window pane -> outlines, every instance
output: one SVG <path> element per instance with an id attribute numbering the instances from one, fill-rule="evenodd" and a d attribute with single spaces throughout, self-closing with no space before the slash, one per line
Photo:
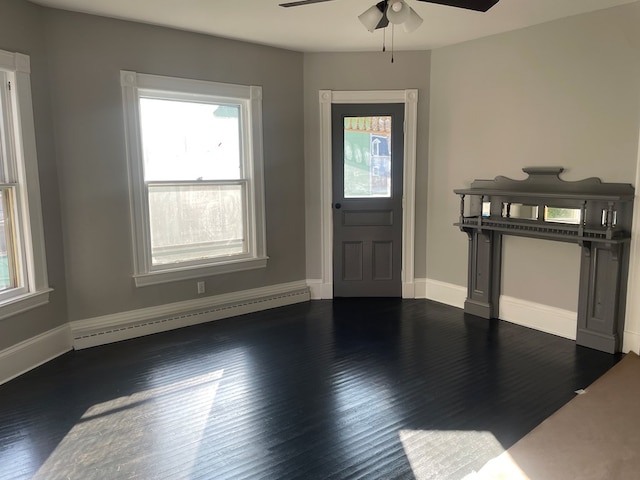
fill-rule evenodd
<path id="1" fill-rule="evenodd" d="M 391 116 L 377 116 L 375 117 L 344 117 L 344 198 L 382 197 L 391 198 Z"/>
<path id="2" fill-rule="evenodd" d="M 1 197 L 0 206 L 0 292 L 17 286 L 16 271 L 16 260 L 13 245 L 11 195 L 13 190 L 9 187 L 1 190 L 0 199 Z"/>
<path id="3" fill-rule="evenodd" d="M 143 149 L 145 181 L 202 180 L 241 179 L 240 145 L 240 105 L 223 105 L 148 98 L 142 97 L 140 101 L 141 129 Z"/>
<path id="4" fill-rule="evenodd" d="M 8 110 L 4 104 L 3 92 L 0 88 L 0 183 L 7 183 L 9 179 L 6 174 L 7 164 L 9 159 L 8 144 L 8 140 L 5 136 L 7 131 L 7 126 L 9 122 L 8 114 L 9 115 Z M 3 82 L 3 86 L 7 81 L 0 70 L 0 82 Z"/>
<path id="5" fill-rule="evenodd" d="M 246 253 L 245 233 L 244 190 L 243 185 L 191 185 L 181 186 L 149 185 L 149 204 L 150 226 L 153 265 L 161 265 L 179 262 L 186 262 L 237 254 Z"/>

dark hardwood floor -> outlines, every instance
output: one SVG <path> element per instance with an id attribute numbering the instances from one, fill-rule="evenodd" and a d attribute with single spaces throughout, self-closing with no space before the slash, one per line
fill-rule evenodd
<path id="1" fill-rule="evenodd" d="M 465 315 L 458 309 L 422 300 L 376 299 L 341 299 L 294 305 L 67 354 L 0 387 L 0 479 L 347 479 L 455 479 L 464 477 L 518 440 L 616 363 L 619 357 L 577 346 L 572 341 L 506 323 Z"/>

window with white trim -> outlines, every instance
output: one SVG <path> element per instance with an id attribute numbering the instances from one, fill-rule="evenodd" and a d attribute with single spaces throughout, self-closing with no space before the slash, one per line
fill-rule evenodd
<path id="1" fill-rule="evenodd" d="M 30 84 L 30 58 L 25 55 L 0 50 L 0 319 L 48 303 L 49 292 L 44 242 L 33 114 Z"/>
<path id="2" fill-rule="evenodd" d="M 262 163 L 262 127 L 261 88 L 152 75 L 121 71 L 131 191 L 135 281 L 140 286 L 258 268 L 266 266 L 263 171 Z"/>

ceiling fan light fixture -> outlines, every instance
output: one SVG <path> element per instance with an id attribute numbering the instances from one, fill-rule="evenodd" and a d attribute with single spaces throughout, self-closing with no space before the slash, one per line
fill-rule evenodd
<path id="1" fill-rule="evenodd" d="M 406 33 L 410 33 L 416 30 L 423 22 L 423 20 L 412 8 L 407 6 L 409 12 L 408 17 L 403 24 L 403 28 Z"/>
<path id="2" fill-rule="evenodd" d="M 409 16 L 409 7 L 401 0 L 389 0 L 388 6 L 386 11 L 387 17 L 390 23 L 397 24 L 401 24 L 406 21 Z"/>
<path id="3" fill-rule="evenodd" d="M 374 5 L 358 16 L 359 19 L 368 31 L 373 32 L 376 28 L 383 17 L 383 12 L 378 9 L 377 5 Z"/>

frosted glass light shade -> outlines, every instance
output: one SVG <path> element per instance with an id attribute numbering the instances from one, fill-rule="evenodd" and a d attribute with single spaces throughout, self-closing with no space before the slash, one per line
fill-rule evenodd
<path id="1" fill-rule="evenodd" d="M 376 28 L 380 21 L 383 17 L 383 12 L 380 11 L 376 5 L 374 5 L 361 14 L 358 18 L 368 31 L 373 32 Z"/>
<path id="2" fill-rule="evenodd" d="M 409 16 L 409 12 L 410 8 L 402 1 L 398 1 L 393 3 L 389 2 L 386 14 L 388 19 L 390 23 L 397 24 L 401 24 L 407 20 Z"/>
<path id="3" fill-rule="evenodd" d="M 423 22 L 423 20 L 411 7 L 405 6 L 409 12 L 408 17 L 403 24 L 403 28 L 405 32 L 410 33 L 416 30 Z"/>

